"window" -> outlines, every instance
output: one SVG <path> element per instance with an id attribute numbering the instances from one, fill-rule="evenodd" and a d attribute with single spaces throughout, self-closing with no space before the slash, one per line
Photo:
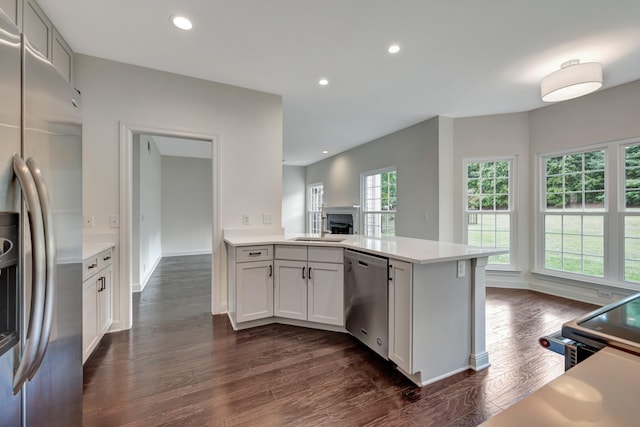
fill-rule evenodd
<path id="1" fill-rule="evenodd" d="M 509 253 L 489 257 L 488 263 L 497 266 L 507 266 L 512 264 L 512 242 L 513 238 L 512 234 L 514 213 L 511 195 L 513 160 L 484 161 L 467 161 L 465 179 L 466 209 L 465 213 L 467 244 L 487 248 L 509 249 Z"/>
<path id="2" fill-rule="evenodd" d="M 605 181 L 606 174 L 605 149 L 543 157 L 544 175 L 543 232 L 544 269 L 600 277 L 605 277 L 605 225 L 607 221 Z"/>
<path id="3" fill-rule="evenodd" d="M 307 193 L 308 197 L 307 204 L 307 233 L 320 234 L 321 232 L 322 223 L 321 212 L 323 204 L 323 183 L 309 184 Z"/>
<path id="4" fill-rule="evenodd" d="M 624 189 L 623 212 L 624 212 L 623 231 L 623 238 L 624 242 L 623 249 L 624 254 L 623 271 L 624 280 L 629 282 L 640 283 L 640 144 L 623 146 L 622 151 L 624 158 L 624 176 L 622 180 Z"/>
<path id="5" fill-rule="evenodd" d="M 363 232 L 365 236 L 376 237 L 391 236 L 395 236 L 395 223 L 397 204 L 396 179 L 396 169 L 386 169 L 362 175 L 362 192 Z"/>

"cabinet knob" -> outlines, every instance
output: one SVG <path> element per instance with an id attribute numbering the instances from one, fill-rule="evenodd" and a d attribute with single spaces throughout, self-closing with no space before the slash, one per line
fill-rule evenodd
<path id="1" fill-rule="evenodd" d="M 103 258 L 103 261 L 107 261 L 111 259 L 111 256 L 106 256 L 108 257 Z"/>
<path id="2" fill-rule="evenodd" d="M 305 276 L 305 268 L 307 267 L 302 267 L 302 277 L 303 279 L 307 278 Z"/>
<path id="3" fill-rule="evenodd" d="M 97 265 L 95 262 L 94 264 L 90 264 L 88 267 L 88 269 L 92 269 L 97 267 Z"/>
<path id="4" fill-rule="evenodd" d="M 312 277 L 312 273 L 311 275 L 312 269 L 310 266 L 308 269 L 308 278 L 311 279 Z"/>

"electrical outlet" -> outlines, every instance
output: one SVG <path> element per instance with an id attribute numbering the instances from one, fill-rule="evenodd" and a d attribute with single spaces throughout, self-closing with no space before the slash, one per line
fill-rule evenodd
<path id="1" fill-rule="evenodd" d="M 598 297 L 605 299 L 611 299 L 612 297 L 612 292 L 608 290 L 606 290 L 598 289 L 597 292 Z"/>
<path id="2" fill-rule="evenodd" d="M 119 216 L 115 215 L 111 215 L 109 218 L 110 227 L 113 228 L 119 228 L 120 224 L 119 220 Z"/>
<path id="3" fill-rule="evenodd" d="M 458 261 L 457 262 L 457 278 L 461 278 L 465 277 L 466 272 L 465 269 L 465 261 L 461 260 L 460 260 Z"/>
<path id="4" fill-rule="evenodd" d="M 250 225 L 250 219 L 248 215 L 244 215 L 243 213 L 242 217 L 242 221 L 243 225 Z"/>
<path id="5" fill-rule="evenodd" d="M 263 214 L 263 224 L 272 224 L 272 215 L 270 214 Z"/>
<path id="6" fill-rule="evenodd" d="M 93 228 L 95 224 L 95 220 L 94 216 L 84 216 L 83 219 L 84 228 Z"/>

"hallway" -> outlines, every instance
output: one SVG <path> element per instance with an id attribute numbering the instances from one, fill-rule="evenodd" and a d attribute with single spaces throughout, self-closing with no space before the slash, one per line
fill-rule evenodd
<path id="1" fill-rule="evenodd" d="M 475 426 L 562 373 L 563 358 L 538 347 L 538 336 L 557 330 L 563 322 L 593 309 L 591 305 L 523 290 L 487 289 L 487 337 L 492 367 L 480 372 L 467 371 L 422 388 L 415 387 L 390 365 L 345 334 L 281 325 L 270 325 L 234 333 L 225 315 L 210 316 L 210 256 L 164 257 L 143 293 L 134 296 L 134 329 L 108 334 L 86 364 L 84 371 L 84 426 L 183 426 L 376 425 L 435 425 Z"/>

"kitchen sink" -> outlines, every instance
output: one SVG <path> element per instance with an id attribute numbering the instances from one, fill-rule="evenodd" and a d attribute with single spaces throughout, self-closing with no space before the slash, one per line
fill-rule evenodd
<path id="1" fill-rule="evenodd" d="M 290 239 L 293 241 L 308 242 L 341 242 L 345 240 L 345 238 L 341 237 L 299 237 L 297 238 Z"/>

